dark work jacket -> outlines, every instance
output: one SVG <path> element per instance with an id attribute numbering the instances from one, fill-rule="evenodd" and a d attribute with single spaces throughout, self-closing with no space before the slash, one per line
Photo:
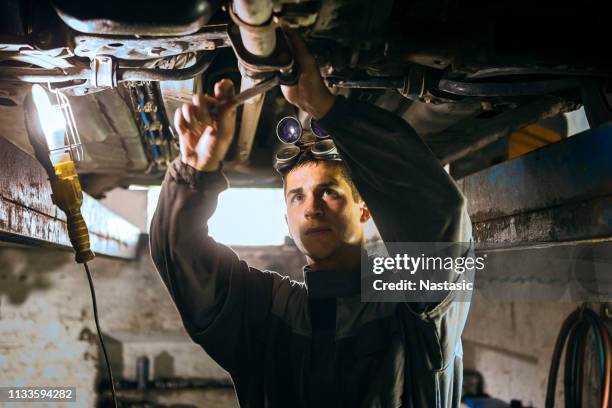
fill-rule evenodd
<path id="1" fill-rule="evenodd" d="M 454 301 L 452 292 L 439 304 L 423 309 L 408 303 L 360 303 L 359 272 L 310 271 L 305 267 L 305 283 L 298 283 L 271 271 L 261 271 L 246 264 L 229 248 L 209 237 L 206 223 L 215 210 L 219 193 L 229 186 L 222 172 L 199 172 L 176 159 L 167 173 L 150 230 L 152 258 L 181 315 L 185 327 L 192 339 L 231 375 L 241 407 L 299 408 L 340 407 L 392 408 L 397 407 L 460 407 L 462 364 L 461 337 L 470 303 Z M 402 119 L 374 106 L 338 97 L 330 112 L 319 122 L 332 136 L 360 193 L 367 204 L 383 240 L 387 242 L 471 242 L 471 226 L 460 191 L 413 129 Z"/>

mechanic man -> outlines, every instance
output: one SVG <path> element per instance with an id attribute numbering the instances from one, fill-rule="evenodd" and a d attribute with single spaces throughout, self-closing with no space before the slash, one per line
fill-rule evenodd
<path id="1" fill-rule="evenodd" d="M 309 263 L 304 268 L 305 284 L 248 266 L 231 249 L 214 241 L 208 234 L 206 223 L 216 208 L 218 195 L 229 186 L 220 166 L 232 139 L 235 126 L 235 108 L 222 103 L 234 94 L 230 80 L 217 82 L 213 96 L 196 95 L 192 104 L 186 104 L 175 114 L 175 124 L 180 134 L 181 153 L 168 170 L 150 230 L 152 258 L 180 313 L 187 332 L 231 375 L 241 407 L 456 407 L 460 406 L 462 367 L 461 335 L 470 303 L 454 301 L 452 292 L 438 304 L 388 303 L 361 303 L 360 298 L 360 264 L 364 238 L 364 225 L 372 215 L 384 242 L 471 242 L 471 226 L 460 191 L 413 129 L 400 118 L 377 107 L 333 96 L 324 85 L 315 60 L 298 34 L 288 33 L 300 70 L 298 85 L 281 87 L 287 100 L 313 116 L 331 135 L 344 162 L 317 160 L 307 154 L 284 175 L 286 218 L 292 238 Z M 209 107 L 216 105 L 217 115 L 211 119 Z"/>

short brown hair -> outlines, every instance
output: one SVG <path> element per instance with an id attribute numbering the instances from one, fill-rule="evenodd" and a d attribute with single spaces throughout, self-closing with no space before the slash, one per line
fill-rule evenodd
<path id="1" fill-rule="evenodd" d="M 295 169 L 307 166 L 308 165 L 318 165 L 319 162 L 324 162 L 333 165 L 338 169 L 340 174 L 346 181 L 349 185 L 354 202 L 362 201 L 361 196 L 349 173 L 349 170 L 343 162 L 332 160 L 324 160 L 318 159 L 308 150 L 303 152 L 298 160 L 294 165 L 282 171 L 280 169 L 279 172 L 283 181 L 283 188 L 286 195 L 286 180 L 289 173 Z"/>

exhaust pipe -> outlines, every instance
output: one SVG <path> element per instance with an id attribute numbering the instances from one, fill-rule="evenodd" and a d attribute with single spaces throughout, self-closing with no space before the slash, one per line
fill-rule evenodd
<path id="1" fill-rule="evenodd" d="M 230 14 L 233 20 L 239 28 L 242 41 L 246 50 L 254 56 L 263 57 L 269 57 L 274 51 L 276 47 L 276 38 L 274 25 L 272 23 L 272 13 L 273 5 L 271 0 L 235 0 L 233 3 L 233 9 Z"/>
<path id="2" fill-rule="evenodd" d="M 270 57 L 276 49 L 276 36 L 275 27 L 272 21 L 272 13 L 273 5 L 271 0 L 235 0 L 229 14 L 239 30 L 242 44 L 247 52 L 257 58 L 263 58 Z M 240 167 L 248 164 L 251 151 L 264 100 L 264 94 L 252 99 L 243 105 L 241 125 L 239 131 L 237 141 L 238 152 L 235 164 Z M 246 70 L 242 70 L 242 80 L 241 91 L 248 89 L 257 83 L 259 78 L 251 78 Z"/>

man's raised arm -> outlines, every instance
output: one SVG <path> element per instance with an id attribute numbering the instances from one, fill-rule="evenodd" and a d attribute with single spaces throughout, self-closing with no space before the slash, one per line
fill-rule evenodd
<path id="1" fill-rule="evenodd" d="M 206 108 L 213 104 L 219 104 L 233 94 L 233 87 L 229 81 L 221 81 L 215 85 L 215 98 L 204 95 L 195 95 L 192 104 L 186 104 L 175 114 L 175 125 L 180 134 L 181 155 L 173 161 L 164 179 L 156 211 L 150 227 L 150 242 L 152 258 L 180 313 L 185 327 L 192 338 L 204 347 L 215 360 L 234 376 L 247 363 L 240 363 L 242 352 L 249 352 L 248 336 L 249 328 L 245 326 L 245 322 L 256 324 L 265 318 L 271 303 L 273 275 L 251 268 L 229 248 L 216 242 L 208 234 L 207 223 L 216 208 L 219 193 L 228 188 L 228 182 L 221 170 L 221 162 L 233 137 L 235 122 L 235 108 L 224 104 L 213 121 Z"/>
<path id="2" fill-rule="evenodd" d="M 404 120 L 389 112 L 370 104 L 352 101 L 331 95 L 321 77 L 315 60 L 298 34 L 288 28 L 287 32 L 300 68 L 300 80 L 296 86 L 281 87 L 287 100 L 313 116 L 324 129 L 330 134 L 351 174 L 353 180 L 372 214 L 383 240 L 387 242 L 469 242 L 471 238 L 471 227 L 462 194 L 431 151 L 411 127 Z"/>
<path id="3" fill-rule="evenodd" d="M 471 226 L 462 194 L 452 179 L 445 171 L 431 151 L 416 133 L 404 120 L 389 112 L 375 106 L 338 97 L 332 108 L 319 122 L 331 135 L 350 171 L 351 176 L 370 211 L 384 241 L 393 242 L 471 242 Z"/>

